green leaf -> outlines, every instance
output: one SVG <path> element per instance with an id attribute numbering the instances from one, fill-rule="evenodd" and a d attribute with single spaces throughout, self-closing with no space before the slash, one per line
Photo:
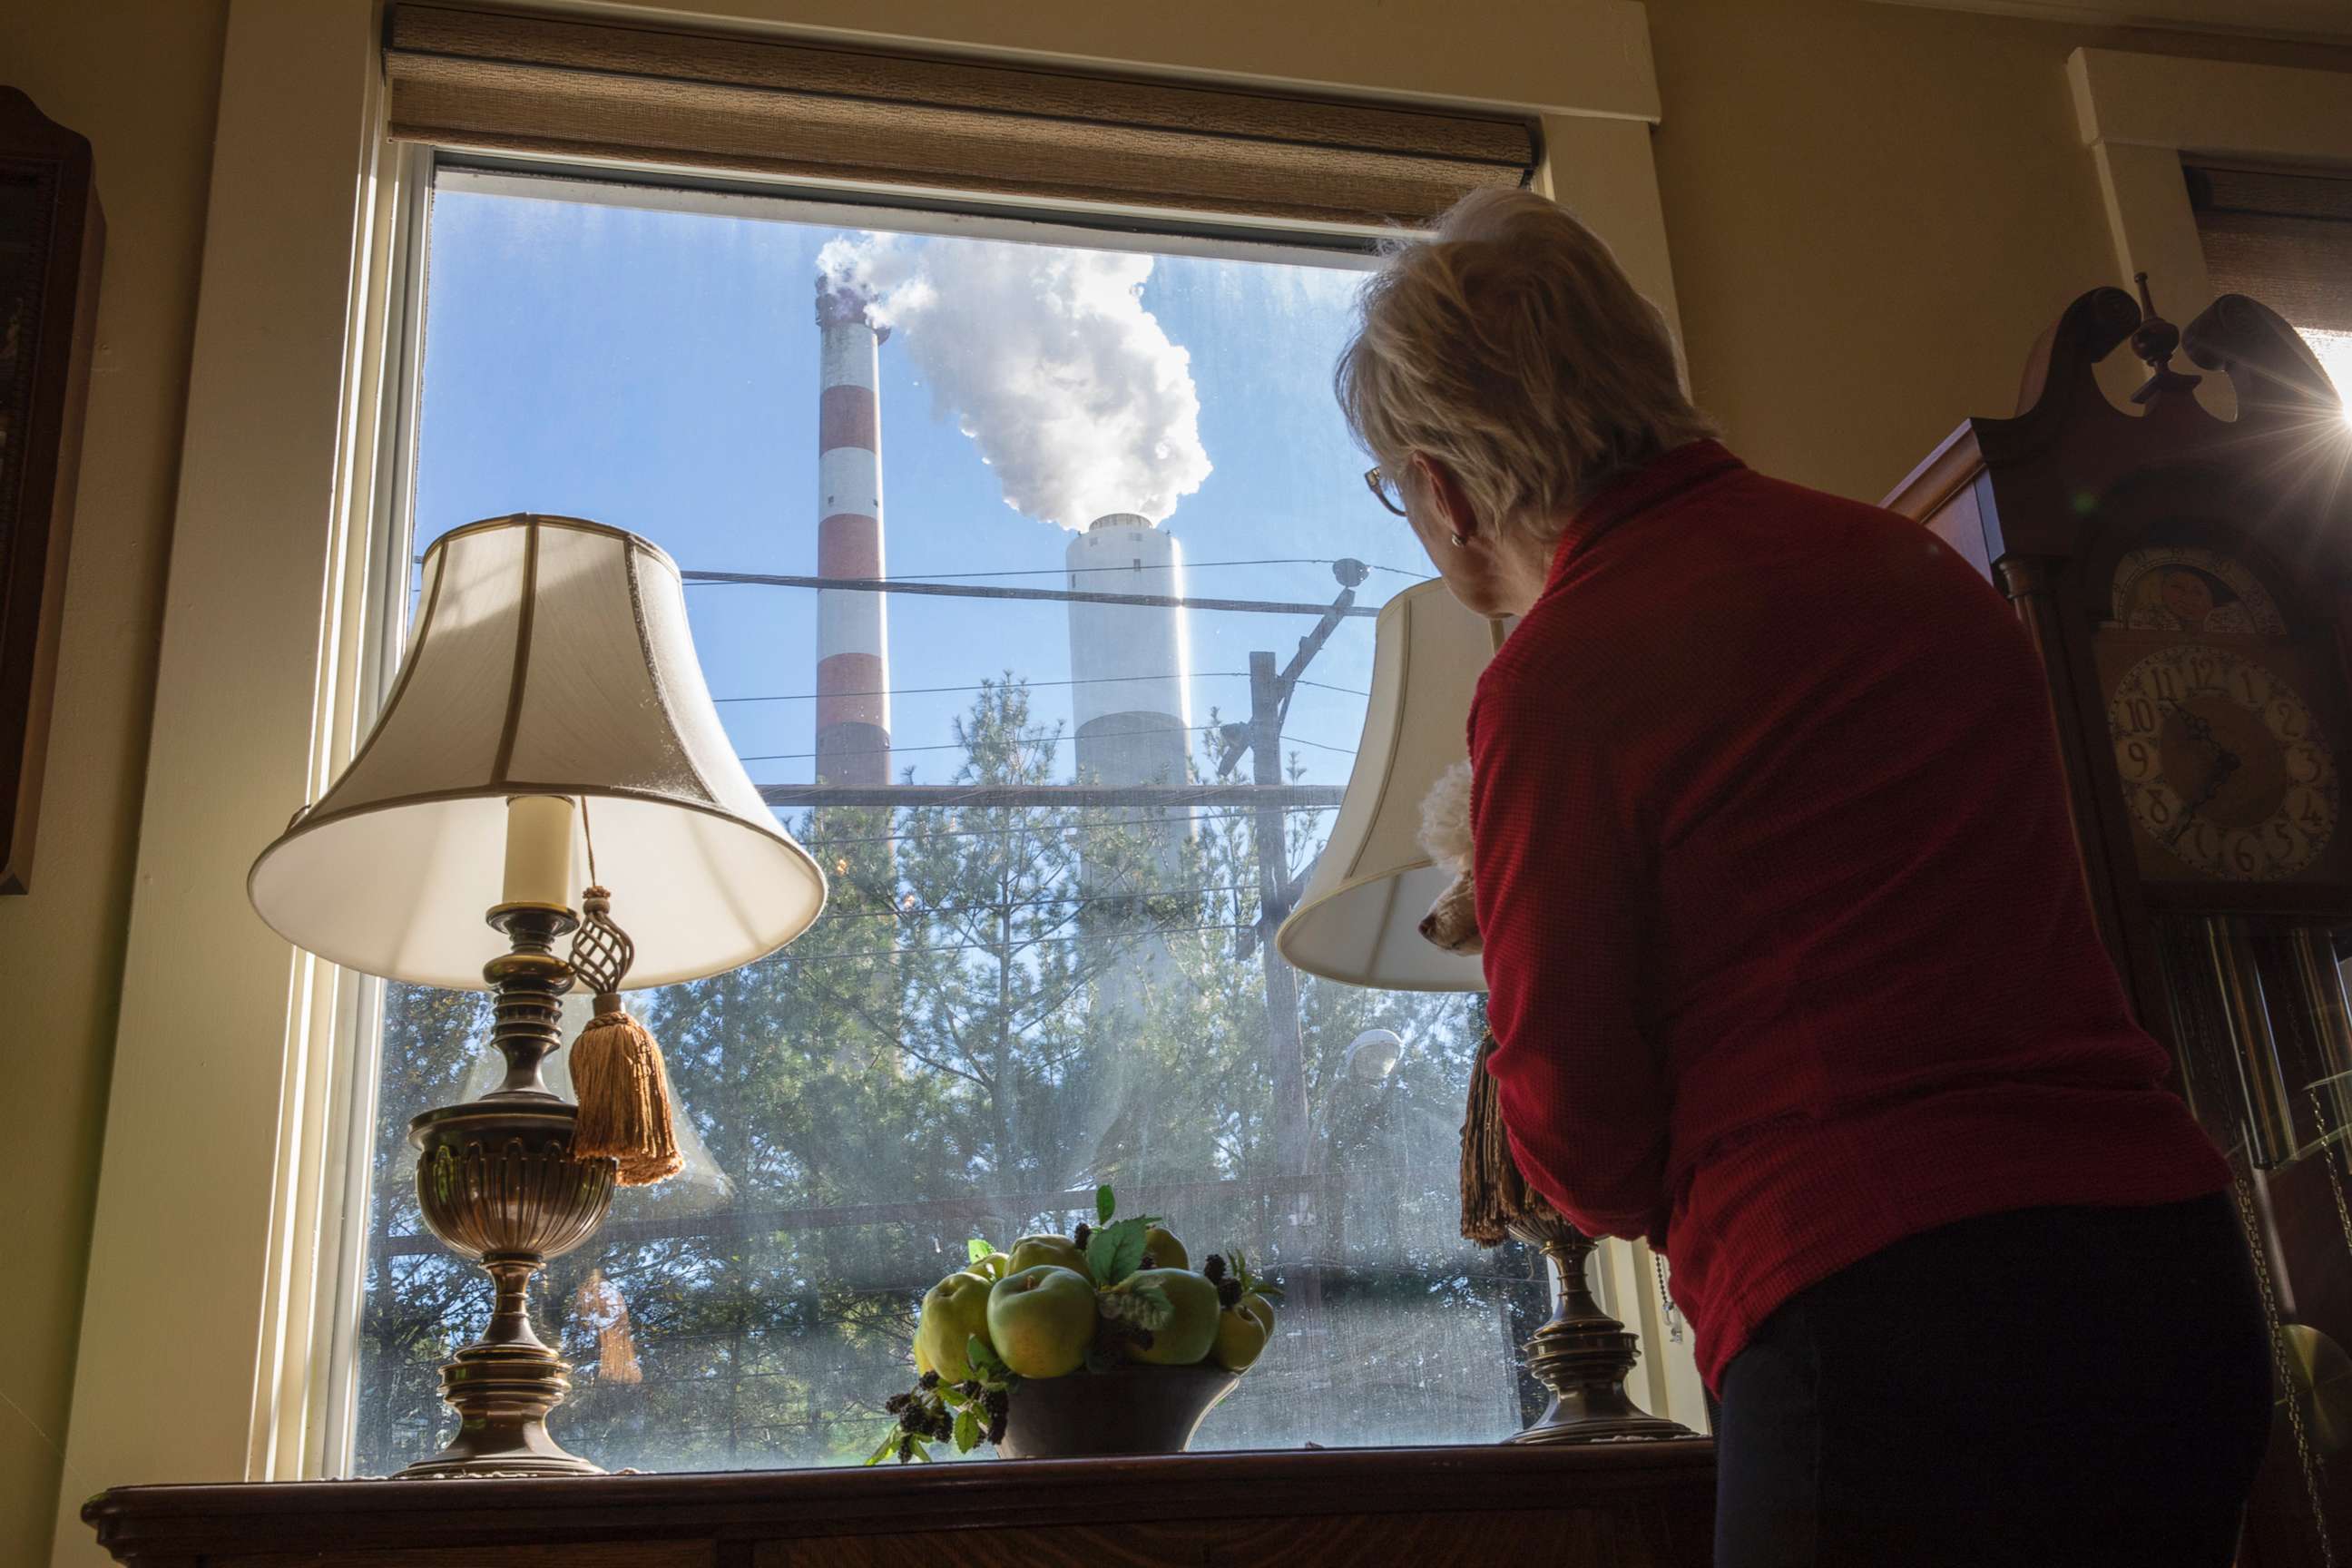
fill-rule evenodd
<path id="1" fill-rule="evenodd" d="M 967 1407 L 958 1415 L 954 1425 L 953 1436 L 958 1453 L 969 1453 L 980 1441 L 982 1429 L 975 1410 Z"/>
<path id="2" fill-rule="evenodd" d="M 1009 1374 L 1010 1369 L 986 1341 L 975 1334 L 967 1337 L 967 1358 L 975 1373 L 984 1382 L 995 1380 Z"/>
<path id="3" fill-rule="evenodd" d="M 996 1250 L 992 1244 L 982 1238 L 974 1237 L 968 1240 L 967 1246 L 968 1262 L 975 1263 L 993 1254 Z"/>
<path id="4" fill-rule="evenodd" d="M 1112 1187 L 1107 1184 L 1098 1186 L 1097 1195 L 1097 1210 L 1099 1223 L 1103 1225 L 1109 1224 L 1115 1212 L 1115 1201 Z"/>
<path id="5" fill-rule="evenodd" d="M 1139 1286 L 1131 1285 L 1097 1293 L 1098 1310 L 1103 1317 L 1152 1332 L 1164 1329 L 1174 1315 L 1173 1304 L 1164 1289 L 1156 1283 Z"/>
<path id="6" fill-rule="evenodd" d="M 1146 1225 L 1139 1217 L 1105 1225 L 1091 1234 L 1086 1251 L 1087 1265 L 1099 1287 L 1114 1287 L 1137 1270 L 1145 1249 Z"/>
<path id="7" fill-rule="evenodd" d="M 890 1432 L 865 1463 L 867 1468 L 878 1464 L 894 1454 L 898 1445 L 900 1432 L 894 1422 Z"/>
<path id="8" fill-rule="evenodd" d="M 926 1444 L 919 1439 L 913 1444 L 912 1451 L 914 1458 L 923 1463 L 932 1463 L 932 1458 Z"/>

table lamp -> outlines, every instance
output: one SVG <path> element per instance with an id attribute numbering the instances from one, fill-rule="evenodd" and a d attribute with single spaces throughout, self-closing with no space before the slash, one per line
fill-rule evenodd
<path id="1" fill-rule="evenodd" d="M 392 980 L 496 993 L 490 1042 L 505 1058 L 504 1079 L 472 1101 L 423 1112 L 411 1122 L 422 1211 L 435 1235 L 491 1275 L 497 1303 L 487 1332 L 443 1368 L 443 1394 L 461 1420 L 447 1448 L 403 1472 L 412 1476 L 595 1473 L 550 1437 L 545 1419 L 568 1390 L 570 1367 L 531 1329 L 529 1284 L 546 1261 L 581 1246 L 603 1221 L 614 1184 L 656 1180 L 675 1167 L 658 1055 L 619 1006 L 619 988 L 672 984 L 729 970 L 775 951 L 808 927 L 824 907 L 825 882 L 814 859 L 775 822 L 724 733 L 693 651 L 678 568 L 639 536 L 580 519 L 523 514 L 468 524 L 442 536 L 424 554 L 416 624 L 377 723 L 331 787 L 257 858 L 247 880 L 253 906 L 278 933 L 326 960 Z M 548 1089 L 540 1063 L 561 1046 L 558 1005 L 578 978 L 598 992 L 597 1013 L 571 1064 L 580 1109 Z M 505 952 L 478 932 L 483 919 L 506 940 Z M 569 958 L 554 943 L 577 931 Z"/>
<path id="2" fill-rule="evenodd" d="M 1505 626 L 1465 610 L 1441 582 L 1432 580 L 1395 595 L 1378 615 L 1370 696 L 1353 768 L 1330 834 L 1297 909 L 1276 931 L 1276 948 L 1293 966 L 1320 977 L 1378 989 L 1477 992 L 1486 988 L 1482 957 L 1443 949 L 1423 934 L 1420 922 L 1455 879 L 1422 845 L 1422 804 L 1448 772 L 1466 760 L 1466 721 L 1477 679 L 1505 636 Z M 1596 1246 L 1524 1181 L 1510 1154 L 1486 1061 L 1494 1042 L 1488 1036 L 1476 1057 L 1464 1131 L 1462 1234 L 1486 1247 L 1513 1236 L 1541 1249 L 1557 1274 L 1556 1311 L 1525 1346 L 1529 1368 L 1552 1394 L 1542 1415 L 1507 1441 L 1542 1444 L 1690 1436 L 1688 1429 L 1640 1410 L 1623 1387 L 1637 1356 L 1638 1340 L 1601 1308 L 1587 1281 L 1587 1260 Z"/>

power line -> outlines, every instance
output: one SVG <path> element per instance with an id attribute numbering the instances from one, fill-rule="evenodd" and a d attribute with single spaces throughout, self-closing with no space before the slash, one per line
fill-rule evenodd
<path id="1" fill-rule="evenodd" d="M 896 844 L 919 838 L 989 837 L 1016 830 L 999 827 L 927 829 L 879 835 L 811 837 L 801 840 L 803 847 L 813 849 L 869 844 Z M 1099 824 L 1045 826 L 1024 824 L 1016 831 L 1032 835 L 1099 831 Z M 1255 817 L 1255 808 L 1223 812 L 1196 812 L 1190 820 L 1196 823 Z M 1338 810 L 1338 805 L 1304 805 L 1276 807 L 1286 814 L 1318 814 Z"/>
<path id="2" fill-rule="evenodd" d="M 901 752 L 969 750 L 969 742 L 959 742 L 913 745 L 896 745 L 829 753 L 837 757 L 873 755 L 890 755 Z M 1166 728 L 1154 727 L 1097 732 L 1087 739 L 1129 738 L 1136 736 L 1201 732 L 1222 728 L 1216 724 Z M 739 760 L 745 763 L 772 760 L 798 760 L 817 757 L 815 751 L 793 753 L 772 753 L 739 755 Z M 1055 746 L 1076 738 L 1056 733 L 1053 736 L 1018 741 L 1018 747 Z"/>
<path id="3" fill-rule="evenodd" d="M 893 688 L 835 693 L 754 694 L 713 698 L 715 703 L 728 703 L 814 700 L 824 695 L 854 698 L 950 693 L 979 690 L 1009 683 L 999 681 L 919 688 Z M 1247 671 L 1168 671 L 1137 676 L 1055 680 L 1022 679 L 1015 683 L 1025 689 L 1074 687 L 1078 685 L 1159 681 L 1173 679 L 1247 679 Z M 1368 698 L 1368 692 L 1320 682 L 1300 682 L 1350 695 Z"/>
<path id="4" fill-rule="evenodd" d="M 1139 569 L 1130 564 L 1085 567 L 1016 569 L 952 573 L 908 572 L 908 577 L 940 581 L 1019 576 L 1055 576 L 1094 573 L 1133 572 Z M 1339 563 L 1335 558 L 1260 558 L 1244 560 L 1189 561 L 1180 563 L 1184 571 L 1282 564 L 1309 564 L 1329 566 Z M 1370 569 L 1423 581 L 1428 580 L 1426 574 L 1363 562 Z"/>
<path id="5" fill-rule="evenodd" d="M 730 584 L 788 587 L 835 592 L 866 592 L 1068 603 L 1085 603 L 1221 612 L 1377 617 L 1378 607 L 1349 605 L 1344 607 L 1318 603 L 1110 593 L 1087 590 L 1033 588 L 891 578 L 838 578 L 810 575 L 701 570 L 680 572 L 688 584 Z"/>
<path id="6" fill-rule="evenodd" d="M 1181 784 L 1014 784 L 977 782 L 958 784 L 859 785 L 772 784 L 758 785 L 765 803 L 772 806 L 951 809 L 1046 807 L 1057 809 L 1139 806 L 1180 810 L 1241 802 L 1252 805 L 1337 805 L 1344 796 L 1343 786 L 1319 784 L 1243 784 L 1217 782 L 1188 782 Z"/>

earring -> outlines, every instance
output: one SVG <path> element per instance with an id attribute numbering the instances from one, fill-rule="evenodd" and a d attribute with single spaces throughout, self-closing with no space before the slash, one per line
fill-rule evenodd
<path id="1" fill-rule="evenodd" d="M 1451 542 L 1454 547 L 1462 547 L 1466 542 L 1465 536 L 1457 531 L 1449 535 Z"/>

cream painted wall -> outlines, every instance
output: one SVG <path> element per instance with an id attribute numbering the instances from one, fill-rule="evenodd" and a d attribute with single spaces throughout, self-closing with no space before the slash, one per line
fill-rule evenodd
<path id="1" fill-rule="evenodd" d="M 2352 49 L 2137 30 L 2072 26 L 1840 0 L 1650 0 L 1650 26 L 1664 114 L 1653 142 L 1695 394 L 1749 462 L 1801 483 L 1876 500 L 1966 416 L 2011 413 L 2024 357 L 2033 340 L 2079 292 L 2118 279 L 2093 162 L 2078 135 L 2064 68 L 2078 45 L 2352 71 Z M 2161 308 L 2165 279 L 2151 279 Z"/>
<path id="2" fill-rule="evenodd" d="M 108 235 L 45 798 L 31 895 L 0 900 L 0 991 L 9 1013 L 0 1041 L 9 1089 L 9 1179 L 0 1193 L 0 1563 L 31 1563 L 47 1558 L 66 1430 L 140 808 L 226 0 L 76 0 L 76 4 L 0 6 L 0 79 L 28 92 L 45 113 L 91 139 Z M 100 1478 L 66 1477 L 68 1489 L 96 1490 Z"/>
<path id="3" fill-rule="evenodd" d="M 986 9 L 937 0 L 678 0 L 679 8 L 1030 49 L 1371 84 L 1391 91 L 1602 110 L 1604 120 L 1551 123 L 1558 152 L 1595 161 L 1556 173 L 1569 200 L 1625 206 L 1623 142 L 1651 141 L 1664 224 L 1619 240 L 1646 274 L 1671 273 L 1696 391 L 1759 466 L 1849 495 L 1877 497 L 1964 415 L 2007 410 L 2025 347 L 2069 298 L 2114 271 L 2098 187 L 2073 121 L 2064 61 L 2078 44 L 2352 69 L 2352 52 L 2013 21 L 1837 0 L 1650 0 L 1644 48 L 1638 5 L 1498 0 L 1473 24 L 1441 0 L 1209 0 L 1186 11 L 1058 0 Z M 83 1271 L 97 1120 L 102 1113 L 141 791 L 162 567 L 173 500 L 226 0 L 78 0 L 0 12 L 0 73 L 94 136 L 111 229 L 100 386 L 93 399 L 65 655 L 66 715 L 58 737 L 39 896 L 0 903 L 0 994 L 10 997 L 9 1069 L 40 1109 L 7 1200 L 8 1288 L 0 1291 L 0 1391 L 29 1418 L 0 1407 L 0 1562 L 35 1561 L 47 1521 L 37 1483 L 56 1472 Z M 172 1019 L 202 1036 L 184 991 L 148 977 L 148 1005 L 121 1057 L 156 1088 L 119 1121 L 107 1178 L 125 1213 L 171 1208 L 139 1162 L 159 1135 L 258 1191 L 265 1149 L 227 1156 L 191 1131 L 179 1075 L 266 1092 L 267 1063 L 224 1071 L 157 1037 Z M 141 893 L 158 940 L 213 922 L 224 944 L 252 946 L 236 879 L 265 806 L 216 802 L 200 779 L 157 782 L 161 836 L 210 849 L 174 858 Z M 239 465 L 234 418 L 199 412 L 189 458 L 196 535 L 314 524 L 278 505 L 299 478 Z M 102 1485 L 225 1474 L 225 1465 L 165 1475 L 153 1457 L 174 1447 L 134 1429 L 160 1371 L 204 1350 L 150 1341 L 152 1360 L 83 1379 L 121 1428 L 120 1472 L 65 1477 L 67 1505 Z M 249 146 L 236 233 L 212 237 L 228 273 L 268 262 L 273 227 L 304 223 L 305 254 L 336 249 L 310 229 L 341 218 L 329 206 L 275 212 Z M 253 1361 L 249 1321 L 182 1393 L 204 1405 L 180 1425 L 243 1428 L 247 1411 L 215 1407 Z M 329 279 L 300 298 L 302 384 L 334 384 Z M 245 26 L 328 25 L 364 0 L 236 0 Z M 318 144 L 281 151 L 311 189 L 346 152 L 331 111 Z M 142 1299 L 91 1303 L 126 1342 L 172 1330 Z M 219 752 L 222 731 L 165 720 L 157 742 L 192 763 Z M 269 716 L 307 712 L 302 673 L 255 679 Z M 247 143 L 287 85 L 257 73 L 241 99 Z M 177 678 L 192 703 L 237 656 L 225 644 Z M 257 1257 L 267 1194 L 217 1257 Z M 204 561 L 173 576 L 184 616 L 201 615 Z M 223 305 L 216 349 L 228 354 L 257 328 Z M 1566 47 L 1575 17 L 1597 18 L 1601 49 Z M 1494 59 L 1494 28 L 1520 28 L 1528 46 Z M 59 1542 L 59 1561 L 99 1562 L 85 1536 Z"/>

